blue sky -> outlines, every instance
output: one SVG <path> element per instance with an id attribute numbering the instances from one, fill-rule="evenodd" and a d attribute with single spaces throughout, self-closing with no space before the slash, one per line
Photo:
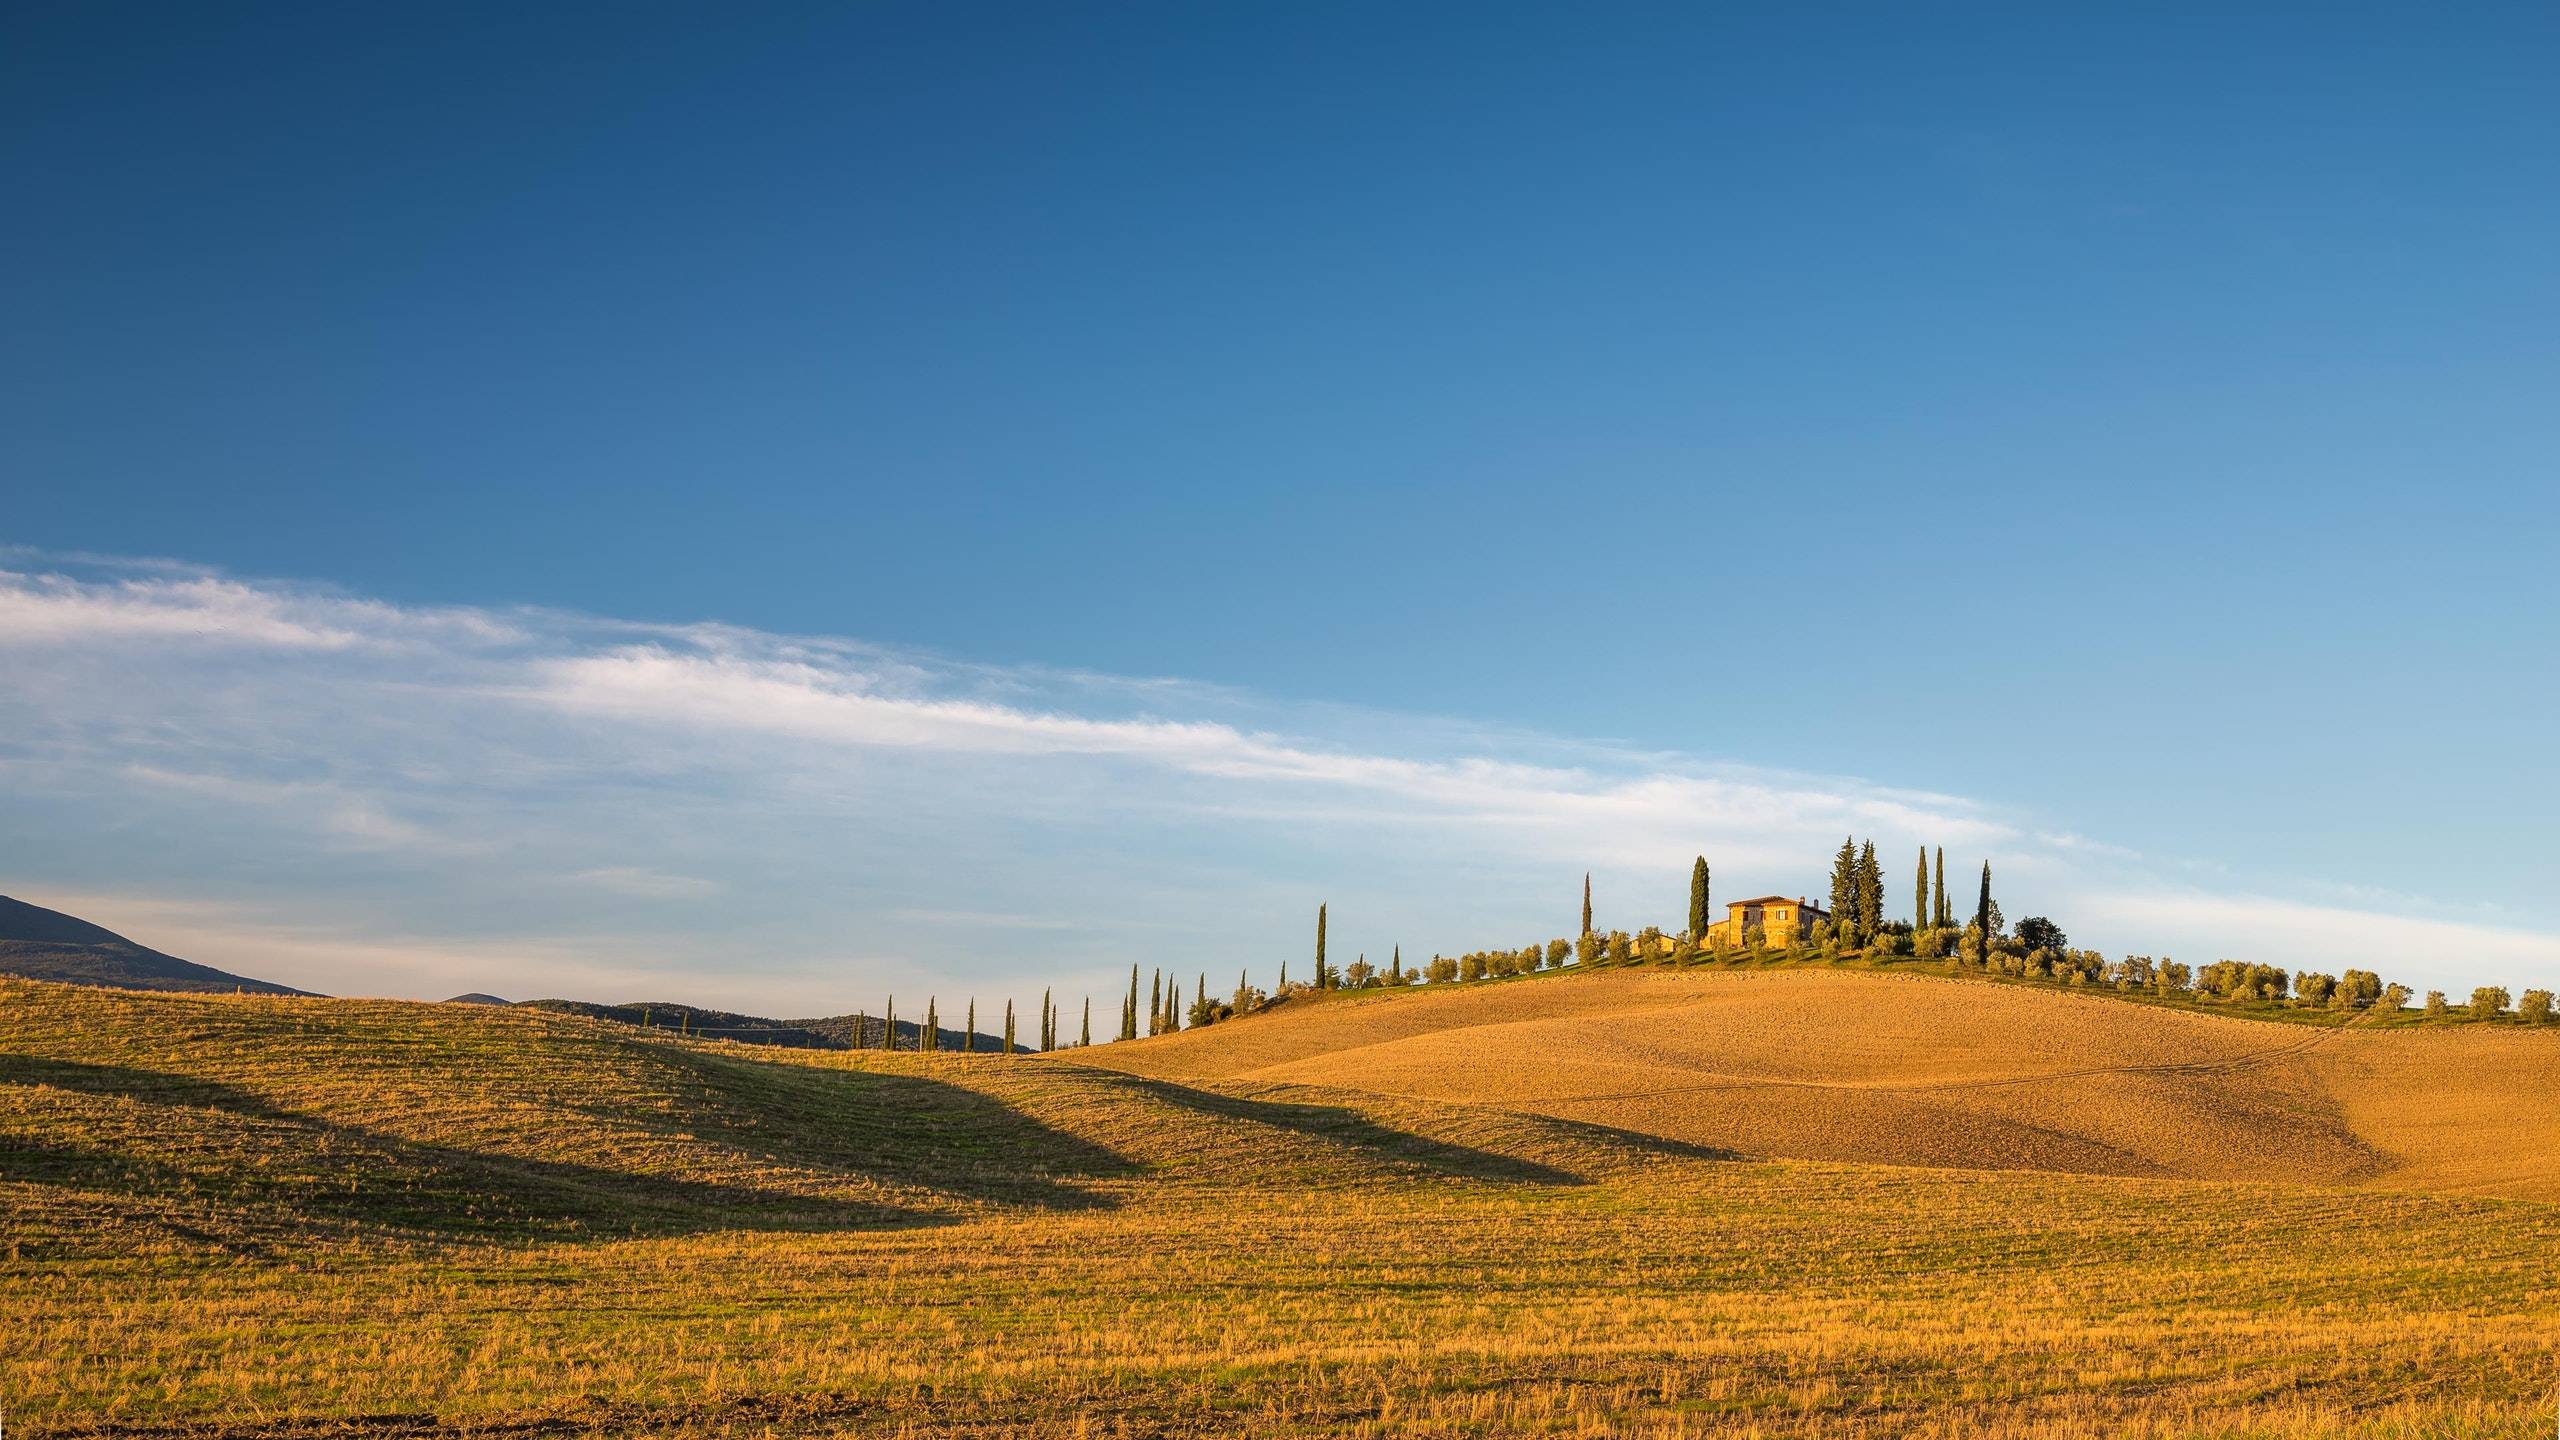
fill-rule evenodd
<path id="1" fill-rule="evenodd" d="M 2560 979 L 2549 853 L 2560 447 L 2560 16 L 2548 9 L 1885 7 L 869 7 L 755 15 L 634 8 L 23 10 L 0 60 L 0 176 L 27 222 L 0 230 L 0 563 L 8 893 L 82 900 L 160 941 L 336 990 L 692 988 L 776 1006 L 951 970 L 991 986 L 1142 961 L 1270 970 L 1326 896 L 1367 948 L 1460 949 L 1561 931 L 1585 865 L 1674 921 L 1691 852 L 1748 890 L 1811 890 L 1842 825 L 2015 864 L 2033 909 L 2112 949 L 2291 957 L 2358 945 L 2398 974 Z"/>

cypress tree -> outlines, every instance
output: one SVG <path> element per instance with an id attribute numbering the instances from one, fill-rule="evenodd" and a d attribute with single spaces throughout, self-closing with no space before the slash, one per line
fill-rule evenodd
<path id="1" fill-rule="evenodd" d="M 1591 875 L 1586 871 L 1583 889 L 1581 912 L 1581 925 L 1579 933 L 1587 935 L 1593 932 L 1593 917 Z"/>
<path id="2" fill-rule="evenodd" d="M 882 1047 L 883 1051 L 892 1051 L 896 1048 L 894 1044 L 895 1013 L 894 1008 L 894 995 L 890 995 L 884 1014 L 884 1030 Z"/>
<path id="3" fill-rule="evenodd" d="M 964 1027 L 964 1053 L 974 1053 L 976 1042 L 974 996 L 968 1002 Z"/>
<path id="4" fill-rule="evenodd" d="M 1162 1033 L 1163 998 L 1162 971 L 1158 969 L 1154 974 L 1149 1003 L 1149 1034 L 1153 1035 Z"/>
<path id="5" fill-rule="evenodd" d="M 938 1011 L 935 998 L 929 996 L 928 1007 L 920 1037 L 919 1050 L 924 1053 L 932 1053 L 938 1049 Z"/>
<path id="6" fill-rule="evenodd" d="M 1053 1009 L 1050 989 L 1044 988 L 1041 1004 L 1041 1021 L 1039 1031 L 1041 1052 L 1046 1053 L 1055 1048 Z"/>
<path id="7" fill-rule="evenodd" d="M 1081 1047 L 1089 1047 L 1091 1043 L 1091 996 L 1084 997 L 1082 1031 L 1079 1043 Z"/>
<path id="8" fill-rule="evenodd" d="M 1915 893 L 1914 928 L 1915 932 L 1929 927 L 1929 869 L 1927 848 L 1922 846 L 1919 855 Z"/>
<path id="9" fill-rule="evenodd" d="M 865 1048 L 867 1044 L 867 1014 L 857 1011 L 852 1037 L 852 1048 L 858 1050 Z"/>
<path id="10" fill-rule="evenodd" d="M 1331 988 L 1327 956 L 1327 905 L 1320 903 L 1316 936 L 1314 985 L 1320 990 Z"/>
<path id="11" fill-rule="evenodd" d="M 1864 844 L 1859 857 L 1857 871 L 1859 904 L 1857 921 L 1862 938 L 1871 939 L 1880 933 L 1883 920 L 1883 901 L 1881 872 L 1874 845 L 1871 839 Z"/>
<path id="12" fill-rule="evenodd" d="M 1128 994 L 1124 1006 L 1122 1023 L 1119 1038 L 1124 1041 L 1137 1039 L 1138 966 L 1133 962 Z"/>
<path id="13" fill-rule="evenodd" d="M 1844 842 L 1836 856 L 1830 879 L 1829 909 L 1834 925 L 1855 924 L 1857 913 L 1857 854 L 1853 838 L 1844 837 Z"/>
<path id="14" fill-rule="evenodd" d="M 1014 1003 L 1008 998 L 1005 1009 L 1002 1053 L 1009 1056 L 1016 1052 L 1016 1020 Z"/>
<path id="15" fill-rule="evenodd" d="M 1990 866 L 1986 859 L 1982 868 L 1981 883 L 1975 923 L 1980 928 L 1986 958 L 1992 941 L 1990 920 L 1992 903 Z"/>
<path id="16" fill-rule="evenodd" d="M 1400 941 L 1394 945 L 1391 955 L 1390 984 L 1400 985 L 1402 981 L 1402 975 L 1400 959 Z"/>
<path id="17" fill-rule="evenodd" d="M 1948 928 L 1951 923 L 1951 912 L 1945 884 L 1943 847 L 1937 847 L 1935 854 L 1934 894 L 1931 924 L 1937 928 Z"/>
<path id="18" fill-rule="evenodd" d="M 1689 904 L 1689 934 L 1693 940 L 1704 938 L 1709 925 L 1709 893 L 1710 871 L 1707 863 L 1701 854 L 1694 860 L 1691 878 Z"/>

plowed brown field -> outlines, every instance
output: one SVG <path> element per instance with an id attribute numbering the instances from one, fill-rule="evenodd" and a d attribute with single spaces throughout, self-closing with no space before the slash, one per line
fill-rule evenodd
<path id="1" fill-rule="evenodd" d="M 1337 995 L 1162 1038 L 1077 1052 L 1077 1060 L 1170 1079 L 1308 1084 L 1430 1099 L 1596 1123 L 1755 1156 L 2200 1179 L 2370 1185 L 2560 1201 L 2560 1031 L 2462 1027 L 2385 1030 L 2312 1028 L 2154 1008 L 2112 998 L 1932 976 L 1810 970 L 1719 971 L 1620 970 L 1487 985 Z"/>

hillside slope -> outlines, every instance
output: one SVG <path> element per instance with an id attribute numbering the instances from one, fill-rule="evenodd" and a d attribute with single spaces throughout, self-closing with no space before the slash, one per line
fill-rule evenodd
<path id="1" fill-rule="evenodd" d="M 212 1244 L 237 1251 L 446 1238 L 668 1234 L 732 1228 L 879 1229 L 1001 1212 L 1110 1209 L 1140 1183 L 1328 1185 L 1416 1179 L 1569 1185 L 1693 1151 L 1566 1121 L 1285 1085 L 1190 1086 L 1046 1060 L 799 1050 L 696 1041 L 541 1010 L 401 1002 L 142 994 L 0 980 L 0 1247 L 39 1253 L 117 1253 Z"/>
<path id="2" fill-rule="evenodd" d="M 1732 1163 L 1563 1119 L 1243 1080 L 1182 1082 L 1083 1062 L 1201 1054 L 1208 1040 L 1271 1045 L 1279 1025 L 1025 1059 L 745 1048 L 512 1007 L 129 993 L 0 981 L 0 1382 L 14 1430 L 81 1440 L 475 1436 L 978 1436 L 1648 1435 L 1697 1439 L 2395 1440 L 2547 1434 L 2560 1206 L 2013 1171 Z M 1483 991 L 1306 1007 L 1301 1018 L 1391 1029 Z M 1624 980 L 1562 976 L 1534 987 L 1594 1013 Z M 1494 1058 L 1481 1078 L 1496 1087 L 1550 1076 Z"/>
<path id="3" fill-rule="evenodd" d="M 0 976 L 129 989 L 214 993 L 305 994 L 290 987 L 245 977 L 164 954 L 77 917 L 0 895 Z"/>
<path id="4" fill-rule="evenodd" d="M 1090 1063 L 1186 1082 L 1311 1083 L 1577 1120 L 1757 1156 L 2202 1179 L 2377 1185 L 2560 1200 L 2560 1033 L 2494 1029 L 2372 1031 L 2297 1027 L 2150 1008 L 2113 999 L 1936 977 L 1813 970 L 1717 971 L 1617 970 L 1527 982 L 1329 997 L 1178 1035 L 1096 1049 Z"/>

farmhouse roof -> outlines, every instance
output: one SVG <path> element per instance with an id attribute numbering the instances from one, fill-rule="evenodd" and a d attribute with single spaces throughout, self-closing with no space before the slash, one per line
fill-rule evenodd
<path id="1" fill-rule="evenodd" d="M 1807 908 L 1818 909 L 1822 907 L 1812 906 L 1801 897 L 1791 898 L 1778 895 L 1770 895 L 1752 899 L 1728 902 L 1730 906 L 1756 906 L 1777 903 L 1805 905 Z"/>

